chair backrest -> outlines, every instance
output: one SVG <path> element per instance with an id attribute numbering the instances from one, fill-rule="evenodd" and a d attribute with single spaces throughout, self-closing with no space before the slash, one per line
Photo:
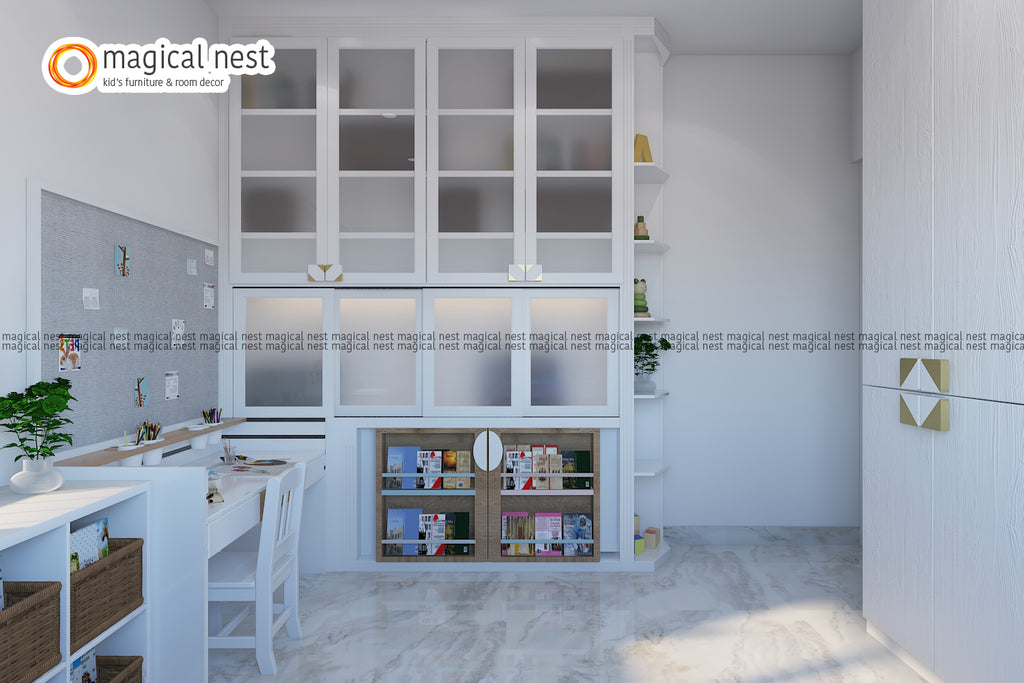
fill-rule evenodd
<path id="1" fill-rule="evenodd" d="M 278 561 L 286 555 L 296 556 L 301 522 L 305 472 L 305 463 L 300 462 L 280 476 L 269 479 L 266 489 L 262 520 L 257 563 L 257 580 L 269 579 L 270 573 Z"/>

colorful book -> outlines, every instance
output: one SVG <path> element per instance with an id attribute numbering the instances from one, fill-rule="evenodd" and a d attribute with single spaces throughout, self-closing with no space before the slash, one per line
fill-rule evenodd
<path id="1" fill-rule="evenodd" d="M 410 475 L 417 472 L 417 457 L 418 447 L 412 446 L 393 446 L 388 448 L 387 472 L 397 471 L 405 473 L 411 476 L 401 477 L 398 485 L 392 488 L 411 489 L 416 489 L 416 477 Z M 394 470 L 391 468 L 400 461 L 400 469 Z M 384 488 L 388 488 L 386 485 L 390 478 L 385 478 L 385 484 Z"/>
<path id="2" fill-rule="evenodd" d="M 444 450 L 442 457 L 442 473 L 447 474 L 455 474 L 457 471 L 457 455 L 456 451 L 450 450 Z M 456 477 L 442 477 L 442 489 L 456 489 Z"/>
<path id="3" fill-rule="evenodd" d="M 95 562 L 109 554 L 109 534 L 107 517 L 92 523 L 70 533 L 70 568 L 71 572 L 79 570 Z"/>
<path id="4" fill-rule="evenodd" d="M 566 542 L 564 546 L 564 556 L 593 556 L 593 543 L 569 543 L 568 541 L 576 541 L 593 539 L 592 517 L 584 513 L 566 513 L 563 517 L 563 538 Z"/>
<path id="5" fill-rule="evenodd" d="M 506 450 L 505 457 L 505 474 L 512 474 L 518 471 L 519 452 L 517 447 L 512 447 Z M 510 477 L 502 478 L 502 488 L 508 490 L 515 490 L 515 479 Z"/>
<path id="6" fill-rule="evenodd" d="M 538 542 L 535 551 L 536 556 L 563 556 L 563 545 L 555 543 L 540 543 L 540 541 L 551 540 L 560 540 L 562 536 L 562 515 L 558 513 L 551 513 L 537 512 L 535 516 L 535 537 Z"/>
<path id="7" fill-rule="evenodd" d="M 433 474 L 442 474 L 443 451 L 437 450 L 431 450 L 429 454 L 427 462 L 427 471 L 428 476 L 425 477 L 425 489 L 441 489 L 443 478 L 434 476 L 434 477 L 428 475 Z"/>
<path id="8" fill-rule="evenodd" d="M 546 475 L 549 471 L 546 447 L 541 446 L 539 447 L 533 447 L 532 455 L 534 476 L 533 477 L 533 488 L 539 490 L 549 490 L 549 479 Z"/>
<path id="9" fill-rule="evenodd" d="M 385 473 L 390 474 L 399 474 L 403 471 L 402 468 L 404 464 L 403 455 L 399 449 L 394 447 L 388 447 L 387 458 Z M 382 489 L 400 489 L 402 486 L 402 478 L 398 476 L 393 477 L 383 477 Z"/>
<path id="10" fill-rule="evenodd" d="M 417 475 L 415 485 L 415 489 L 426 489 L 426 481 L 425 474 L 427 471 L 430 452 L 429 450 L 417 450 L 416 470 Z"/>
<path id="11" fill-rule="evenodd" d="M 99 679 L 97 673 L 97 666 L 95 648 L 85 653 L 73 662 L 70 677 L 71 683 L 96 683 Z"/>
<path id="12" fill-rule="evenodd" d="M 395 541 L 404 539 L 405 517 L 405 511 L 401 509 L 388 509 L 385 536 L 384 540 Z M 403 553 L 403 544 L 393 543 L 384 543 L 382 550 L 382 556 L 401 556 Z"/>
<path id="13" fill-rule="evenodd" d="M 418 519 L 423 510 L 419 509 L 402 508 L 388 510 L 389 529 L 386 533 L 391 534 L 392 519 L 394 515 L 396 529 L 395 539 L 411 540 L 418 539 Z M 414 542 L 401 544 L 401 551 L 394 554 L 403 555 L 418 555 L 418 544 Z"/>
<path id="14" fill-rule="evenodd" d="M 418 517 L 418 534 L 420 542 L 418 549 L 418 554 L 432 556 L 445 554 L 445 513 L 421 513 Z"/>
<path id="15" fill-rule="evenodd" d="M 472 461 L 472 456 L 471 451 L 467 450 L 456 451 L 456 472 L 461 473 L 471 473 Z M 455 489 L 467 489 L 474 488 L 471 477 L 459 477 L 455 479 L 456 484 Z"/>
<path id="16" fill-rule="evenodd" d="M 452 543 L 452 539 L 465 540 L 470 540 L 472 536 L 470 526 L 469 512 L 450 512 L 445 514 L 445 538 L 446 542 L 445 555 L 472 555 L 473 544 Z"/>
<path id="17" fill-rule="evenodd" d="M 564 474 L 575 473 L 588 473 L 592 474 L 591 457 L 590 451 L 577 450 L 573 451 L 564 451 L 562 454 L 562 465 Z M 592 477 L 563 477 L 563 487 L 567 489 L 588 489 L 592 488 Z"/>
<path id="18" fill-rule="evenodd" d="M 546 445 L 548 464 L 548 470 L 551 475 L 562 474 L 562 460 L 557 445 Z M 564 488 L 563 483 L 563 478 L 560 476 L 551 476 L 549 479 L 549 489 L 556 490 L 560 490 Z"/>
<path id="19" fill-rule="evenodd" d="M 518 543 L 514 541 L 532 540 L 532 529 L 530 513 L 526 512 L 502 512 L 502 536 L 501 553 L 505 556 L 533 556 L 534 550 L 532 543 Z"/>

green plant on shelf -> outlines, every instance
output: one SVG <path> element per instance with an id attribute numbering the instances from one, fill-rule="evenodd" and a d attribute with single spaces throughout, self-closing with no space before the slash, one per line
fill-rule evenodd
<path id="1" fill-rule="evenodd" d="M 657 341 L 648 333 L 635 335 L 633 348 L 634 352 L 634 372 L 636 376 L 653 374 L 660 365 L 659 353 L 672 349 L 672 344 L 668 339 L 662 336 Z"/>
<path id="2" fill-rule="evenodd" d="M 68 403 L 76 399 L 70 394 L 71 382 L 65 378 L 55 378 L 53 382 L 41 381 L 28 387 L 22 392 L 11 392 L 0 399 L 0 426 L 14 434 L 16 441 L 5 445 L 0 449 L 13 448 L 21 450 L 15 461 L 25 457 L 34 460 L 55 456 L 53 448 L 61 444 L 72 445 L 72 435 L 57 430 L 73 422 L 70 418 L 61 414 L 71 410 Z"/>

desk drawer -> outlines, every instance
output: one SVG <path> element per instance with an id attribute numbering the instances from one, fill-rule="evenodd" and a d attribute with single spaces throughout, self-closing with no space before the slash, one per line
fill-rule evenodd
<path id="1" fill-rule="evenodd" d="M 259 494 L 254 494 L 217 519 L 208 523 L 208 558 L 214 555 L 260 522 L 260 514 L 261 510 Z"/>

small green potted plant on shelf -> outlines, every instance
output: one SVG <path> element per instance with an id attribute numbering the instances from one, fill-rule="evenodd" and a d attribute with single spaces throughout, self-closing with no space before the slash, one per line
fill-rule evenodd
<path id="1" fill-rule="evenodd" d="M 635 376 L 634 393 L 638 395 L 647 395 L 654 394 L 656 385 L 651 375 L 657 370 L 660 364 L 659 353 L 673 348 L 671 343 L 666 337 L 660 337 L 656 342 L 650 334 L 644 333 L 635 336 L 633 348 L 634 352 L 634 372 Z"/>
<path id="2" fill-rule="evenodd" d="M 70 394 L 71 382 L 65 378 L 55 378 L 54 381 L 40 381 L 28 387 L 22 392 L 11 392 L 0 399 L 0 426 L 15 435 L 16 441 L 5 445 L 0 449 L 13 448 L 21 451 L 14 461 L 22 460 L 23 469 L 11 477 L 10 486 L 13 491 L 26 494 L 43 493 L 58 489 L 63 483 L 64 476 L 53 468 L 54 448 L 61 444 L 72 445 L 72 436 L 59 430 L 73 421 L 62 413 L 71 410 L 68 403 L 76 399 Z"/>

